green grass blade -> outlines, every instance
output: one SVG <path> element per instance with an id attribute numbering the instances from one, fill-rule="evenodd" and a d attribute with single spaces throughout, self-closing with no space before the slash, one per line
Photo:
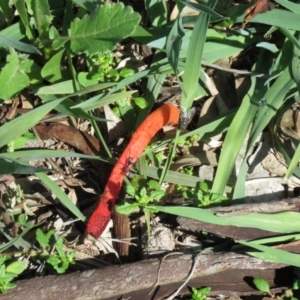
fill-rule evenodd
<path id="1" fill-rule="evenodd" d="M 276 2 L 282 6 L 299 15 L 300 15 L 300 8 L 299 4 L 294 3 L 290 1 L 284 0 L 275 0 L 275 2 Z"/>
<path id="2" fill-rule="evenodd" d="M 21 40 L 24 36 L 24 35 L 21 31 L 19 23 L 16 23 L 0 31 L 0 35 L 16 40 Z"/>
<path id="3" fill-rule="evenodd" d="M 163 168 L 161 175 L 159 179 L 159 184 L 162 185 L 165 180 L 166 176 L 171 165 L 174 157 L 175 157 L 176 149 L 178 141 L 180 135 L 180 131 L 181 130 L 177 129 L 173 144 L 172 149 L 169 153 L 167 160 Z"/>
<path id="4" fill-rule="evenodd" d="M 257 14 L 251 21 L 250 19 L 250 23 L 258 23 L 273 26 L 286 28 L 292 30 L 296 30 L 296 31 L 300 30 L 300 15 L 296 14 L 293 12 L 281 9 L 274 9 L 272 10 L 267 12 L 263 14 Z M 245 9 L 249 6 L 245 5 L 239 5 L 239 10 L 237 15 L 233 16 L 233 19 L 235 23 L 243 22 Z"/>
<path id="5" fill-rule="evenodd" d="M 295 45 L 294 44 L 293 54 L 293 58 L 291 62 L 291 74 L 296 83 L 298 89 L 299 95 L 300 93 L 300 74 L 299 69 L 300 71 L 300 48 Z M 299 44 L 300 36 L 300 32 L 298 32 L 295 34 L 295 38 Z"/>
<path id="6" fill-rule="evenodd" d="M 273 232 L 284 233 L 291 233 L 300 231 L 300 221 L 299 214 L 295 212 L 286 212 L 274 214 L 269 214 L 253 213 L 245 215 L 242 215 L 227 217 L 216 216 L 214 212 L 209 210 L 191 207 L 173 206 L 152 206 L 152 205 L 147 208 L 163 212 L 168 213 L 175 215 L 189 218 L 212 224 L 227 226 L 236 226 L 241 227 L 256 228 Z"/>
<path id="7" fill-rule="evenodd" d="M 292 174 L 294 170 L 297 166 L 300 159 L 300 143 L 297 147 L 295 154 L 294 154 L 292 159 L 290 163 L 289 164 L 288 168 L 285 175 L 285 179 L 291 178 L 290 177 Z"/>
<path id="8" fill-rule="evenodd" d="M 294 83 L 292 79 L 290 79 L 288 69 L 286 69 L 282 75 L 280 75 L 272 86 L 267 92 L 264 98 L 268 104 L 265 106 L 259 109 L 253 124 L 250 134 L 247 147 L 246 155 L 248 150 L 252 147 L 259 135 L 262 131 L 267 125 L 276 113 L 278 109 L 282 106 L 285 96 Z M 234 199 L 238 199 L 244 197 L 244 190 L 243 186 L 245 181 L 246 175 L 246 156 L 242 164 L 241 171 L 237 179 L 236 186 L 238 189 L 234 194 Z M 280 84 L 280 86 L 277 85 Z"/>
<path id="9" fill-rule="evenodd" d="M 276 74 L 276 77 L 280 76 L 284 70 L 288 73 L 287 70 L 289 65 L 290 65 L 293 54 L 293 45 L 290 40 L 286 40 L 282 49 L 279 55 L 276 60 L 272 74 Z M 233 199 L 242 199 L 245 195 L 245 183 L 247 171 L 247 154 L 249 150 L 252 146 L 255 141 L 255 137 L 249 140 L 246 150 L 245 157 L 242 163 L 237 179 L 234 190 Z M 272 103 L 277 95 L 278 89 L 276 91 L 268 95 L 268 99 L 264 97 L 262 98 L 267 101 L 265 102 L 270 103 L 268 108 L 272 108 Z M 282 80 L 275 82 L 275 86 L 271 87 L 271 91 L 276 88 L 277 84 L 284 84 L 284 81 L 282 81 L 284 78 L 288 80 L 288 74 L 283 75 Z M 260 120 L 264 119 L 268 116 L 268 112 L 264 110 L 264 114 L 261 115 Z M 266 83 L 271 82 L 269 78 Z M 259 112 L 263 109 L 260 107 Z M 277 140 L 275 136 L 275 143 Z M 264 124 L 262 127 L 266 125 Z M 259 133 L 259 129 L 257 132 Z M 250 136 L 251 138 L 251 133 Z"/>
<path id="10" fill-rule="evenodd" d="M 42 118 L 59 104 L 63 101 L 59 99 L 48 103 L 47 103 L 23 115 L 18 117 L 11 121 L 5 124 L 0 127 L 0 147 L 2 147 L 8 143 L 15 138 L 20 136 L 27 131 L 32 127 L 38 123 Z"/>
<path id="11" fill-rule="evenodd" d="M 0 41 L 6 45 L 7 46 L 9 46 L 21 51 L 28 53 L 34 53 L 32 54 L 42 55 L 40 51 L 35 47 L 29 44 L 24 43 L 17 40 L 16 40 L 3 36 L 0 35 Z"/>
<path id="12" fill-rule="evenodd" d="M 298 96 L 300 93 L 300 50 L 297 44 L 294 44 L 293 58 L 291 64 L 291 74 L 296 83 L 298 91 Z M 285 178 L 289 178 L 292 174 L 293 172 L 296 168 L 300 158 L 300 144 L 298 144 L 298 146 L 288 167 L 288 169 L 285 175 Z M 300 33 L 298 31 L 295 36 L 295 38 L 298 44 L 299 44 L 300 37 Z"/>
<path id="13" fill-rule="evenodd" d="M 78 218 L 82 221 L 86 221 L 84 216 L 80 211 L 73 203 L 66 194 L 62 191 L 60 187 L 55 184 L 48 176 L 43 173 L 35 173 L 36 176 L 49 188 L 60 201 L 64 206 Z"/>
<path id="14" fill-rule="evenodd" d="M 109 94 L 104 97 L 101 96 L 103 95 L 93 97 L 90 99 L 86 101 L 72 107 L 73 108 L 79 108 L 85 111 L 93 110 L 93 109 L 101 107 L 105 105 L 113 103 L 123 98 L 131 98 L 132 94 L 136 93 L 135 89 L 130 91 L 121 92 L 117 93 Z"/>
<path id="15" fill-rule="evenodd" d="M 3 14 L 2 18 L 5 19 L 6 22 L 9 22 L 13 14 L 13 10 L 9 2 L 7 1 L 5 1 L 1 0 L 0 3 L 0 9 L 2 16 Z M 4 19 L 3 22 L 4 24 Z"/>
<path id="16" fill-rule="evenodd" d="M 277 249 L 270 247 L 262 245 L 258 245 L 254 242 L 250 242 L 238 241 L 240 244 L 251 247 L 260 251 L 262 252 L 246 252 L 249 254 L 255 257 L 275 262 L 293 266 L 298 267 L 300 267 L 300 255 L 298 254 L 292 253 L 279 249 Z"/>
<path id="17" fill-rule="evenodd" d="M 165 80 L 166 76 L 165 74 L 156 74 L 158 75 L 154 75 L 148 76 L 147 84 L 144 96 L 145 99 L 147 99 L 148 105 L 147 107 L 139 111 L 139 112 L 136 119 L 135 128 L 137 128 L 142 122 L 150 113 L 161 90 Z"/>
<path id="18" fill-rule="evenodd" d="M 37 168 L 30 165 L 29 164 L 21 163 L 17 161 L 2 159 L 0 159 L 0 174 L 31 174 L 35 172 L 38 172 L 50 171 L 52 170 L 48 169 Z"/>
<path id="19" fill-rule="evenodd" d="M 35 38 L 32 27 L 30 26 L 32 26 L 29 21 L 29 15 L 26 10 L 26 5 L 24 0 L 13 0 L 14 5 L 15 5 L 21 20 L 25 28 L 26 35 L 29 40 L 32 41 L 35 39 Z"/>
<path id="20" fill-rule="evenodd" d="M 264 128 L 265 128 L 281 106 L 284 104 L 286 95 L 287 93 L 292 87 L 295 83 L 291 78 L 287 67 L 282 74 L 278 77 L 270 89 L 266 93 L 264 99 L 268 104 L 260 108 L 253 124 L 248 142 L 249 146 L 254 144 L 255 141 Z"/>
<path id="21" fill-rule="evenodd" d="M 31 222 L 28 222 L 26 228 L 16 237 L 12 239 L 8 242 L 3 245 L 0 246 L 0 253 L 8 249 L 13 246 L 20 250 L 31 246 L 28 242 L 22 239 L 23 236 L 32 229 L 33 225 Z M 0 229 L 5 236 L 8 238 L 12 237 L 4 232 L 3 231 L 5 225 L 2 223 L 0 223 Z"/>
<path id="22" fill-rule="evenodd" d="M 297 38 L 295 38 L 295 37 L 288 29 L 284 28 L 280 28 L 280 31 L 290 40 L 293 45 L 299 49 L 300 49 L 300 44 Z"/>
<path id="23" fill-rule="evenodd" d="M 236 113 L 236 109 L 234 109 L 219 117 L 215 120 L 209 123 L 192 131 L 190 131 L 180 136 L 180 139 L 185 139 L 193 135 L 198 135 L 200 140 L 203 139 L 207 139 L 227 131 Z M 144 151 L 144 155 L 146 155 L 150 152 L 155 151 L 156 149 L 166 145 L 173 141 L 170 139 L 161 142 L 157 147 L 157 148 L 154 147 L 149 150 Z"/>
<path id="24" fill-rule="evenodd" d="M 265 83 L 267 79 L 265 78 L 252 78 L 252 84 L 250 90 L 244 99 L 233 120 L 227 133 L 223 144 L 215 178 L 212 189 L 212 193 L 222 194 L 235 164 L 239 152 L 244 142 L 246 135 L 249 130 L 255 116 L 259 107 L 260 100 L 262 99 L 267 89 Z M 260 56 L 259 61 L 255 67 L 255 71 L 258 72 L 268 73 L 272 65 L 272 58 L 267 51 L 263 50 Z"/>
<path id="25" fill-rule="evenodd" d="M 202 12 L 206 14 L 211 16 L 212 17 L 218 18 L 222 18 L 223 16 L 217 13 L 213 10 L 208 7 L 208 6 L 198 3 L 188 1 L 184 0 L 182 1 L 181 1 L 184 5 L 193 9 L 197 11 Z"/>
<path id="26" fill-rule="evenodd" d="M 165 179 L 165 181 L 170 182 L 168 183 L 178 184 L 191 187 L 196 187 L 197 183 L 201 182 L 202 181 L 199 177 L 195 176 L 188 175 L 173 171 L 169 170 L 166 174 Z M 146 166 L 146 173 L 148 177 L 159 180 L 163 173 L 163 171 L 164 170 L 153 167 Z"/>
<path id="27" fill-rule="evenodd" d="M 74 80 L 67 80 L 67 81 L 56 83 L 48 86 L 44 86 L 38 89 L 35 93 L 38 95 L 42 94 L 45 95 L 52 95 L 67 94 L 71 94 L 67 96 L 69 97 L 78 96 L 88 93 L 90 93 L 98 91 L 109 88 L 117 84 L 112 82 L 95 84 L 82 89 L 77 92 L 75 92 L 73 81 Z"/>
<path id="28" fill-rule="evenodd" d="M 159 27 L 166 23 L 167 21 L 167 11 L 166 2 L 163 0 L 144 0 L 147 15 L 153 26 L 158 27 Z"/>
<path id="29" fill-rule="evenodd" d="M 78 157 L 88 159 L 95 159 L 102 160 L 107 162 L 107 160 L 103 159 L 98 156 L 86 155 L 78 153 L 60 150 L 45 150 L 41 149 L 43 150 L 32 150 L 18 151 L 7 153 L 2 153 L 0 154 L 0 158 L 8 159 L 12 159 L 20 161 L 27 161 L 41 159 L 59 157 Z"/>
<path id="30" fill-rule="evenodd" d="M 182 42 L 182 40 L 185 34 L 185 32 L 182 23 L 182 18 L 180 14 L 177 19 L 175 21 L 172 27 L 170 32 L 167 37 L 166 44 L 166 52 L 169 62 L 173 69 L 174 70 L 174 74 L 178 75 L 178 69 L 177 71 L 179 58 Z"/>
<path id="31" fill-rule="evenodd" d="M 201 65 L 202 55 L 206 38 L 206 33 L 210 18 L 210 15 L 204 14 L 206 13 L 201 13 L 194 27 L 191 37 L 189 46 L 187 51 L 186 62 L 184 73 L 182 79 L 183 80 L 182 89 L 181 105 L 185 111 L 189 111 L 192 105 L 195 96 L 195 92 L 199 83 L 199 78 L 201 70 Z M 213 9 L 218 1 L 215 0 L 210 0 L 208 6 Z"/>

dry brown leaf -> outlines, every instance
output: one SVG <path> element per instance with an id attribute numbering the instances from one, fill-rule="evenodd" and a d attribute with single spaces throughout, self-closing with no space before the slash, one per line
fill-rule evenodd
<path id="1" fill-rule="evenodd" d="M 264 13 L 273 9 L 274 7 L 275 9 L 276 4 L 269 0 L 257 0 L 256 3 L 247 9 L 244 14 L 245 15 L 243 24 L 242 25 L 243 29 L 248 23 L 248 22 L 258 14 L 260 13 Z"/>

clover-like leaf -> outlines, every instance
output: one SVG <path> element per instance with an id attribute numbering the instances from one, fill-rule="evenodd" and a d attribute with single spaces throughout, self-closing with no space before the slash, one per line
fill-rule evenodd
<path id="1" fill-rule="evenodd" d="M 89 15 L 85 15 L 81 20 L 77 18 L 72 22 L 69 34 L 71 39 L 71 49 L 76 53 L 80 53 L 85 52 L 89 54 L 111 50 L 115 47 L 116 44 L 128 36 L 134 31 L 140 20 L 139 14 L 133 11 L 131 7 L 126 7 L 121 3 L 117 3 L 115 4 L 105 4 L 100 6 L 93 12 Z"/>

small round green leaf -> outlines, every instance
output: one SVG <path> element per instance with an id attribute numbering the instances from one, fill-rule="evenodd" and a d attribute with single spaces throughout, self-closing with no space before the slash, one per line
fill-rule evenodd
<path id="1" fill-rule="evenodd" d="M 142 97 L 138 97 L 133 99 L 134 103 L 140 108 L 143 109 L 148 107 L 148 103 L 145 98 Z"/>
<path id="2" fill-rule="evenodd" d="M 128 68 L 124 68 L 119 72 L 121 73 L 119 73 L 121 77 L 125 78 L 133 75 L 135 72 L 133 69 Z"/>
<path id="3" fill-rule="evenodd" d="M 259 291 L 268 293 L 270 292 L 269 285 L 267 281 L 261 278 L 254 278 L 253 282 L 255 286 Z"/>

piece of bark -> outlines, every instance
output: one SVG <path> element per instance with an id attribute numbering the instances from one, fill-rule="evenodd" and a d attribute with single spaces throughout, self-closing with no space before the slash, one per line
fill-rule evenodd
<path id="1" fill-rule="evenodd" d="M 110 300 L 124 298 L 149 300 L 162 299 L 170 295 L 182 284 L 193 268 L 196 259 L 195 255 L 178 255 L 168 257 L 162 261 L 158 259 L 152 259 L 126 265 L 106 267 L 106 268 L 59 276 L 40 277 L 27 280 L 18 281 L 16 289 L 8 291 L 1 299 L 27 299 L 29 294 L 31 300 L 50 299 L 106 299 Z M 266 261 L 242 254 L 229 252 L 229 253 L 201 254 L 191 279 L 179 293 L 183 294 L 189 292 L 188 287 L 211 286 L 213 294 L 221 293 L 227 295 L 255 294 L 255 290 L 251 286 L 253 277 L 263 278 L 269 283 L 270 287 L 284 288 L 292 283 L 292 277 L 290 268 L 285 265 Z M 290 247 L 299 253 L 299 243 Z M 280 249 L 289 250 L 289 245 L 287 244 Z M 149 295 L 155 285 L 154 294 Z"/>
<path id="2" fill-rule="evenodd" d="M 261 238 L 266 237 L 277 236 L 281 233 L 276 232 L 272 232 L 260 229 L 254 228 L 232 226 L 218 225 L 195 220 L 193 219 L 182 217 L 177 217 L 177 221 L 183 229 L 193 231 L 206 231 L 222 237 L 227 237 L 232 238 L 238 240 L 249 240 Z M 239 215 L 256 212 L 265 213 L 273 213 L 287 211 L 292 211 L 299 212 L 300 198 L 295 198 L 291 199 L 287 199 L 279 201 L 274 201 L 266 203 L 259 203 L 247 204 L 235 205 L 227 207 L 220 207 L 212 208 L 217 214 L 222 216 L 222 212 L 225 217 L 231 214 Z"/>
<path id="3" fill-rule="evenodd" d="M 299 212 L 300 210 L 300 198 L 290 198 L 286 199 L 283 199 L 279 201 L 272 201 L 253 203 L 247 203 L 237 204 L 229 206 L 223 206 L 213 207 L 209 209 L 215 212 L 217 216 L 227 217 L 237 215 L 243 215 L 251 213 L 259 213 L 272 214 L 276 213 L 292 211 Z"/>
<path id="4" fill-rule="evenodd" d="M 116 213 L 116 211 L 114 211 L 112 217 L 114 226 L 113 229 L 113 233 L 114 237 L 118 239 L 121 237 L 125 241 L 121 242 L 116 242 L 114 243 L 114 247 L 117 251 L 119 255 L 122 262 L 128 261 L 127 260 L 127 258 L 129 254 L 129 241 L 131 237 L 130 222 L 130 220 L 128 216 Z"/>
<path id="5" fill-rule="evenodd" d="M 100 153 L 100 142 L 94 137 L 86 133 L 81 131 L 74 127 L 69 126 L 59 123 L 50 123 L 44 124 L 42 123 L 35 126 L 40 138 L 43 140 L 51 139 L 54 138 L 60 141 L 68 144 L 74 147 L 85 154 L 90 155 L 96 155 Z"/>

